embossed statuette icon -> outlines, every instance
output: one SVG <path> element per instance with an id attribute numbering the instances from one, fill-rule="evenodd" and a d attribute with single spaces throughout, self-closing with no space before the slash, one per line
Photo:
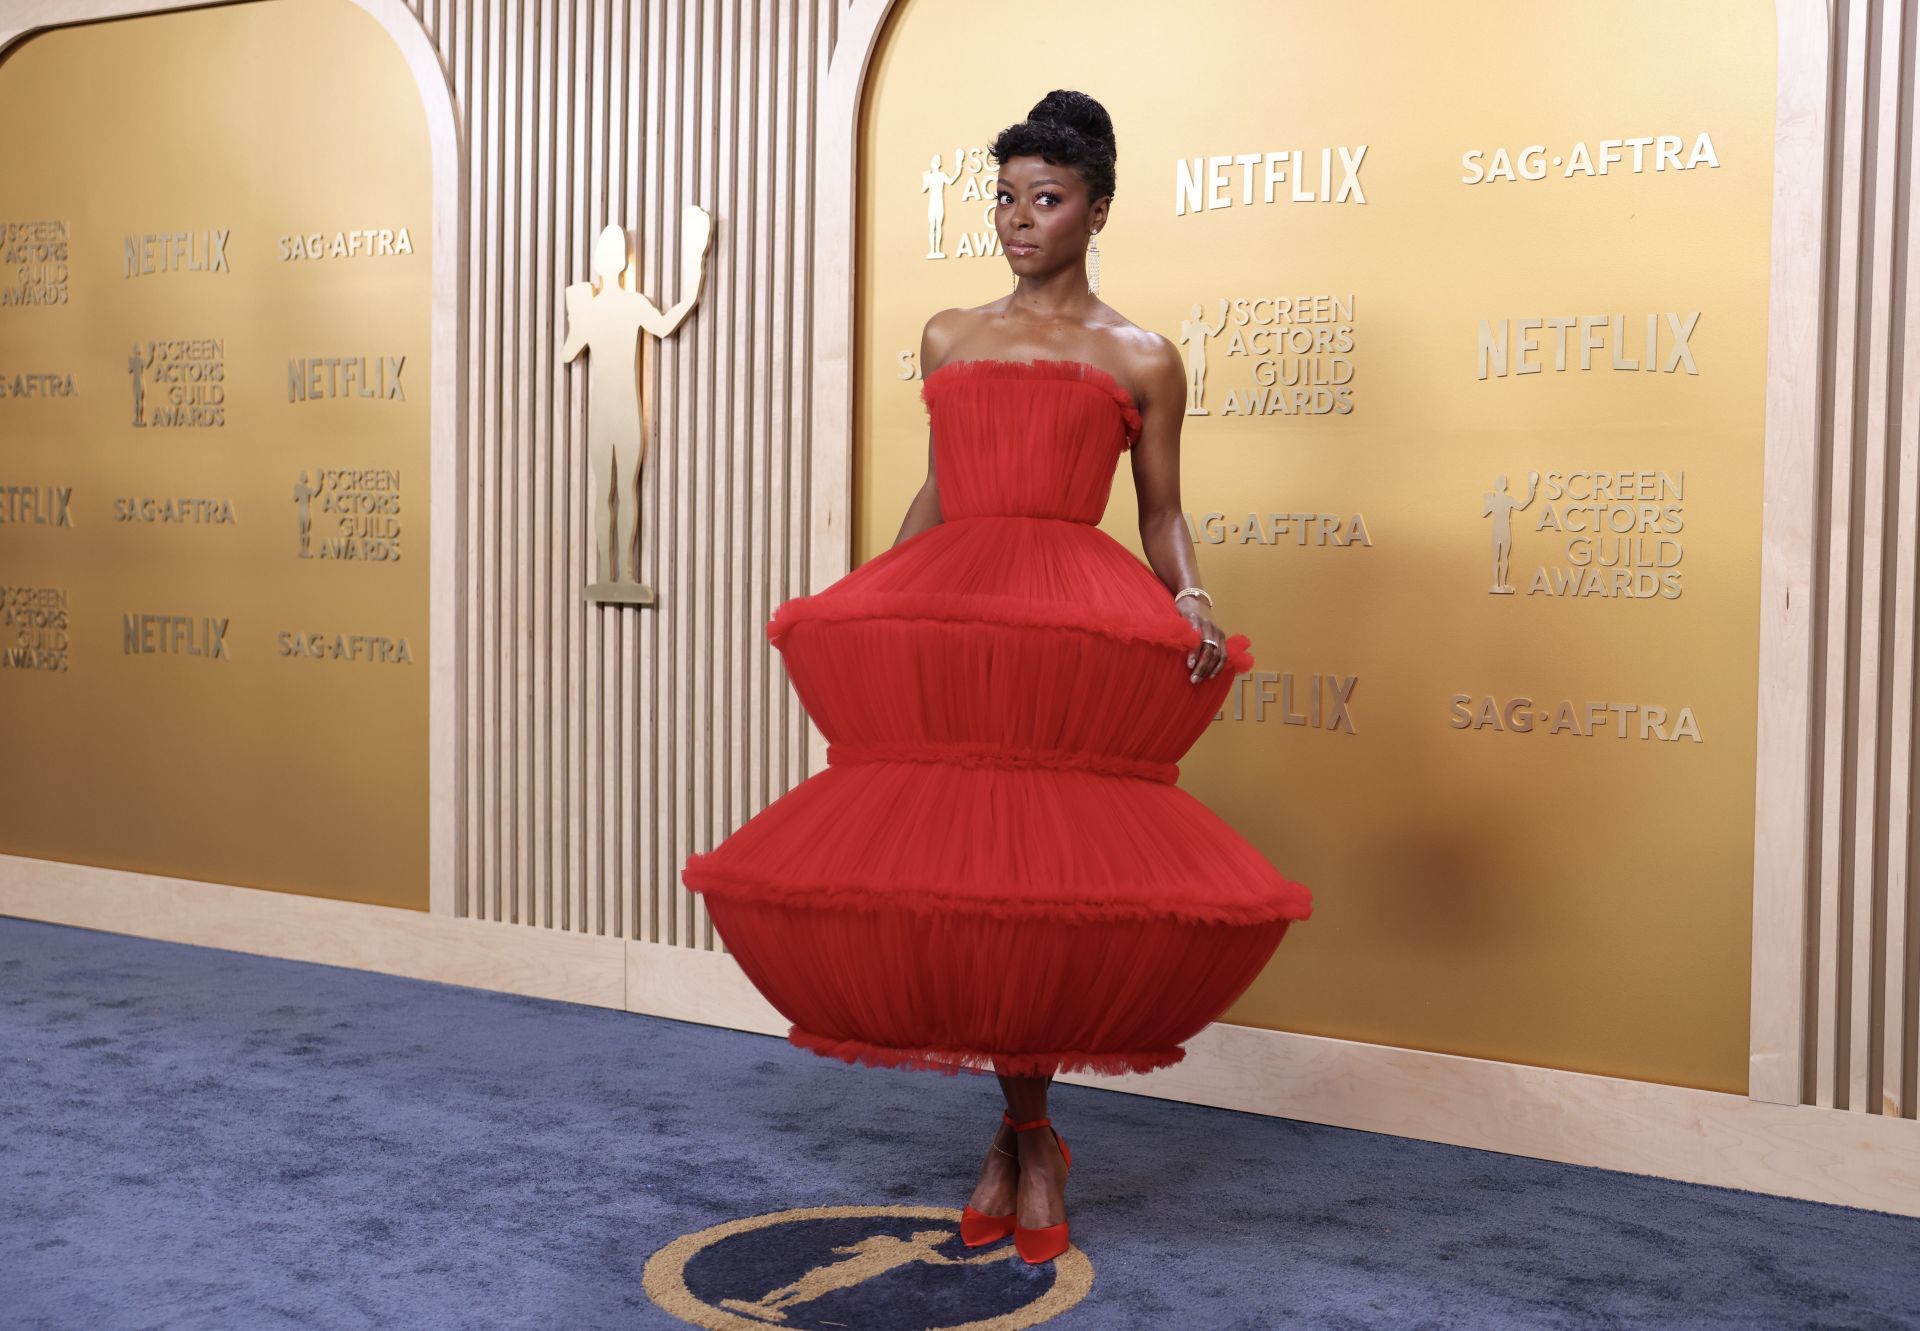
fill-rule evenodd
<path id="1" fill-rule="evenodd" d="M 593 279 L 569 285 L 565 292 L 566 338 L 561 357 L 570 362 L 589 350 L 587 441 L 597 578 L 585 590 L 585 599 L 602 603 L 652 605 L 655 597 L 638 579 L 638 505 L 646 431 L 638 371 L 642 332 L 663 338 L 677 329 L 698 299 L 712 227 L 711 216 L 697 204 L 683 209 L 679 281 L 682 299 L 663 312 L 636 289 L 639 280 L 629 231 L 611 223 L 599 233 L 592 252 Z"/>
<path id="2" fill-rule="evenodd" d="M 1508 478 L 1504 475 L 1497 476 L 1495 489 L 1482 494 L 1482 518 L 1492 518 L 1490 534 L 1493 577 L 1490 594 L 1514 595 L 1515 589 L 1509 581 L 1512 546 L 1512 513 L 1526 509 L 1531 505 L 1538 491 L 1540 476 L 1537 471 L 1529 471 L 1527 493 L 1524 500 L 1518 499 L 1508 492 Z"/>
<path id="3" fill-rule="evenodd" d="M 1188 318 L 1181 321 L 1178 342 L 1188 348 L 1185 358 L 1187 377 L 1187 405 L 1184 414 L 1192 416 L 1205 416 L 1210 414 L 1205 405 L 1205 383 L 1207 372 L 1207 342 L 1226 328 L 1230 302 L 1222 297 L 1218 303 L 1217 317 L 1211 325 L 1205 321 L 1201 304 L 1197 300 L 1191 304 Z"/>
<path id="4" fill-rule="evenodd" d="M 153 360 L 152 345 L 150 341 L 144 350 L 137 343 L 133 345 L 128 362 L 128 372 L 130 376 L 133 402 L 133 426 L 143 428 L 147 425 L 144 416 L 145 394 L 145 375 Z"/>
<path id="5" fill-rule="evenodd" d="M 298 516 L 299 558 L 311 558 L 311 542 L 312 528 L 311 501 L 320 495 L 321 491 L 317 486 L 309 484 L 307 472 L 302 471 L 293 489 L 293 497 Z"/>

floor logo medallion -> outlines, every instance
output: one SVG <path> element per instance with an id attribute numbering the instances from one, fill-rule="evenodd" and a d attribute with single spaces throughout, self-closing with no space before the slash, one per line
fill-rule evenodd
<path id="1" fill-rule="evenodd" d="M 689 1323 L 713 1331 L 741 1331 L 772 1326 L 817 1331 L 1009 1331 L 1044 1323 L 1078 1304 L 1092 1287 L 1093 1265 L 1077 1247 L 1049 1263 L 1030 1267 L 1016 1254 L 1011 1239 L 970 1250 L 958 1238 L 959 1211 L 949 1208 L 880 1205 L 800 1208 L 733 1220 L 682 1236 L 654 1253 L 644 1270 L 645 1291 L 660 1308 Z"/>

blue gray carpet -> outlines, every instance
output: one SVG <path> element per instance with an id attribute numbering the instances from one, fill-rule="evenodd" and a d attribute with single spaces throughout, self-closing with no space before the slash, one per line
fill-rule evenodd
<path id="1" fill-rule="evenodd" d="M 317 1328 L 667 1328 L 687 1326 L 648 1296 L 650 1282 L 705 1324 L 911 1331 L 963 1323 L 1103 1331 L 1155 1328 L 1920 1327 L 1920 1221 L 1058 1085 L 1051 1109 L 1076 1154 L 1068 1198 L 1079 1264 L 1036 1268 L 959 1245 L 946 1214 L 965 1201 L 1001 1104 L 992 1078 L 852 1068 L 758 1036 L 472 989 L 0 918 L 0 1327 L 58 1330 Z M 754 1217 L 818 1207 L 773 1224 Z"/>

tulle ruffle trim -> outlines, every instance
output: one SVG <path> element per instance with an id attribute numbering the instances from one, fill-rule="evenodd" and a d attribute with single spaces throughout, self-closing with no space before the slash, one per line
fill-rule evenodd
<path id="1" fill-rule="evenodd" d="M 1200 644 L 1200 632 L 1174 610 L 1171 620 L 1160 619 L 1152 623 L 1125 620 L 1104 607 L 1017 597 L 901 592 L 842 592 L 795 597 L 780 604 L 764 629 L 769 640 L 777 648 L 795 625 L 807 621 L 842 621 L 872 619 L 906 619 L 999 624 L 1010 627 L 1060 628 L 1096 634 L 1119 641 L 1138 641 L 1186 652 Z M 1225 670 L 1236 675 L 1249 671 L 1255 662 L 1247 634 L 1235 633 L 1224 639 Z"/>
<path id="2" fill-rule="evenodd" d="M 1302 884 L 1279 877 L 1280 891 L 1234 893 L 1227 899 L 1203 900 L 1184 896 L 1166 881 L 1063 886 L 1077 895 L 1051 895 L 1029 890 L 986 896 L 978 887 L 890 882 L 824 881 L 772 876 L 709 866 L 714 852 L 692 852 L 681 869 L 681 881 L 691 892 L 815 911 L 899 911 L 932 916 L 966 916 L 1054 922 L 1101 922 L 1121 920 L 1178 920 L 1205 924 L 1254 925 L 1309 919 L 1312 893 Z M 1205 884 L 1206 890 L 1221 893 L 1221 883 Z"/>
<path id="3" fill-rule="evenodd" d="M 1011 1076 L 1044 1076 L 1060 1072 L 1083 1071 L 1098 1074 L 1143 1073 L 1183 1061 L 1185 1048 L 1134 1052 L 1070 1051 L 1051 1053 L 998 1053 L 989 1051 L 897 1047 L 819 1035 L 795 1025 L 791 1027 L 787 1039 L 796 1046 L 822 1056 L 868 1066 L 935 1071 L 951 1076 L 963 1071 L 979 1074 L 992 1071 Z"/>
<path id="4" fill-rule="evenodd" d="M 1119 410 L 1123 425 L 1123 451 L 1137 441 L 1143 427 L 1142 417 L 1130 393 L 1108 372 L 1090 363 L 1071 359 L 1042 359 L 1031 361 L 987 358 L 948 362 L 924 377 L 921 399 L 930 409 L 935 398 L 944 387 L 957 382 L 998 378 L 1045 379 L 1083 383 L 1106 394 Z"/>
<path id="5" fill-rule="evenodd" d="M 869 762 L 917 762 L 964 768 L 1070 771 L 1175 784 L 1180 776 L 1178 763 L 1137 758 L 1088 750 L 1040 749 L 978 741 L 947 741 L 918 739 L 911 741 L 836 741 L 828 744 L 827 761 L 830 765 Z"/>

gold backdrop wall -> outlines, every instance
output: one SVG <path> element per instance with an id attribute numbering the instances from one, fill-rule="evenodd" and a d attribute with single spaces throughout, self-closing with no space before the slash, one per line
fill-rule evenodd
<path id="1" fill-rule="evenodd" d="M 901 6 L 869 77 L 861 139 L 856 560 L 890 544 L 926 463 L 917 338 L 930 313 L 999 298 L 1012 282 L 991 226 L 993 136 L 1054 86 L 1087 90 L 1113 113 L 1120 152 L 1114 210 L 1101 236 L 1102 297 L 1133 322 L 1205 353 L 1205 385 L 1183 429 L 1183 502 L 1222 627 L 1249 634 L 1257 664 L 1183 766 L 1182 782 L 1317 894 L 1314 907 L 1228 1021 L 1735 1092 L 1746 1088 L 1763 410 L 1775 50 L 1771 14 L 1741 1 L 1543 5 L 1225 3 L 1194 15 L 1151 6 L 914 3 Z M 1137 515 L 1124 464 L 1104 526 L 1138 553 Z M 1505 579 L 1494 562 L 1500 515 L 1510 531 Z"/>
<path id="2" fill-rule="evenodd" d="M 6 760 L 0 767 L 0 849 L 8 853 L 423 909 L 427 906 L 429 147 L 417 84 L 380 26 L 347 0 L 267 0 L 51 31 L 27 40 L 0 64 L 0 117 L 19 146 L 0 174 L 0 660 Z"/>

